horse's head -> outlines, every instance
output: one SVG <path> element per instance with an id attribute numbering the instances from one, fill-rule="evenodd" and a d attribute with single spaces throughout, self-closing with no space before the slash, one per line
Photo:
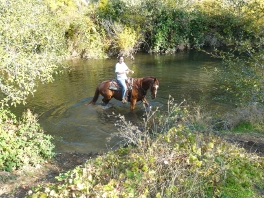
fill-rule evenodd
<path id="1" fill-rule="evenodd" d="M 159 87 L 159 82 L 157 78 L 153 78 L 153 82 L 151 83 L 150 90 L 152 99 L 155 99 L 157 94 L 157 91 Z"/>

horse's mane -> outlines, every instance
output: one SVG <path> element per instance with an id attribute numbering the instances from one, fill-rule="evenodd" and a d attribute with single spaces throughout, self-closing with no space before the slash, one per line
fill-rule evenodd
<path id="1" fill-rule="evenodd" d="M 156 77 L 151 76 L 148 76 L 139 78 L 136 79 L 141 79 L 150 78 L 154 79 Z"/>
<path id="2" fill-rule="evenodd" d="M 145 76 L 147 77 L 143 77 L 146 78 L 156 78 L 152 76 Z"/>

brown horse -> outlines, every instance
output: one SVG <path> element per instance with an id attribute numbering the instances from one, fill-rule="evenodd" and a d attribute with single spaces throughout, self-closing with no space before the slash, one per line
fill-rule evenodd
<path id="1" fill-rule="evenodd" d="M 146 77 L 140 78 L 133 78 L 132 81 L 132 89 L 128 89 L 127 92 L 131 104 L 130 105 L 130 110 L 134 110 L 137 101 L 141 101 L 148 107 L 150 106 L 146 99 L 146 95 L 149 88 L 150 90 L 152 99 L 155 99 L 157 94 L 157 90 L 159 86 L 159 82 L 157 78 L 150 76 Z M 121 101 L 122 99 L 122 94 L 121 90 L 115 90 L 109 89 L 110 87 L 111 80 L 106 80 L 99 84 L 96 89 L 95 92 L 94 96 L 92 100 L 88 105 L 95 104 L 100 94 L 103 96 L 103 100 L 102 98 L 103 103 L 107 105 L 112 98 L 114 98 L 117 100 Z"/>

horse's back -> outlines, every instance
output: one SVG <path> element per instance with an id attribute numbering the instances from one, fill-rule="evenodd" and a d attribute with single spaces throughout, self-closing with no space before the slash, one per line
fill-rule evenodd
<path id="1" fill-rule="evenodd" d="M 99 90 L 100 89 L 104 87 L 107 86 L 109 87 L 111 80 L 106 80 L 102 82 L 98 85 Z"/>

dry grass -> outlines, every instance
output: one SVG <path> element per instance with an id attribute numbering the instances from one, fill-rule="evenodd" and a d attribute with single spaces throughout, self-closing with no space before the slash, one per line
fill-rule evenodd
<path id="1" fill-rule="evenodd" d="M 259 132 L 263 132 L 264 118 L 264 108 L 262 105 L 256 104 L 250 104 L 252 105 L 237 107 L 233 112 L 229 112 L 224 115 L 224 121 L 225 119 L 224 125 L 224 129 L 228 130 L 232 129 L 231 130 L 237 127 L 242 126 L 246 127 L 245 130 L 248 126 L 249 128 L 247 129 L 253 129 Z"/>

